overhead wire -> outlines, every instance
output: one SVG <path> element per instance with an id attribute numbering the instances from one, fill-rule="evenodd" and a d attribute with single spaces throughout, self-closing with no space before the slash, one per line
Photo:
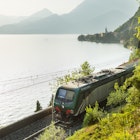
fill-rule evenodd
<path id="1" fill-rule="evenodd" d="M 20 86 L 17 84 L 21 83 L 20 87 L 17 87 L 13 89 L 12 87 L 12 89 L 0 91 L 0 94 L 4 94 L 6 93 L 13 92 L 27 88 L 35 86 L 41 84 L 53 81 L 57 80 L 56 79 L 66 75 L 67 74 L 71 74 L 69 73 L 75 70 L 75 71 L 79 68 L 71 68 L 73 69 L 68 69 L 54 72 L 50 73 L 42 74 L 35 75 L 23 77 L 21 77 L 13 79 L 6 80 L 0 81 L 0 85 L 4 85 L 5 87 L 9 85 L 12 85 L 17 83 L 16 87 L 17 85 Z M 23 82 L 26 82 L 26 85 L 23 85 Z M 103 64 L 102 65 L 103 67 Z M 98 66 L 99 68 L 99 65 Z"/>
<path id="2" fill-rule="evenodd" d="M 66 74 L 71 71 L 76 69 L 74 68 L 70 69 L 69 69 L 55 72 L 43 74 L 31 75 L 32 76 L 21 77 L 13 79 L 3 80 L 0 81 L 0 84 L 6 83 L 7 84 L 22 82 L 27 80 L 31 80 L 47 77 L 57 77 L 58 75 L 62 75 Z"/>
<path id="3" fill-rule="evenodd" d="M 3 84 L 12 84 L 10 85 L 17 83 L 22 82 L 26 80 L 30 80 L 31 83 L 23 86 L 12 89 L 4 91 L 1 91 L 0 94 L 4 94 L 6 93 L 13 92 L 27 88 L 35 86 L 41 84 L 51 82 L 57 80 L 57 78 L 59 78 L 65 75 L 66 74 L 68 74 L 68 71 L 73 70 L 75 69 L 70 69 L 68 70 L 59 71 L 52 73 L 42 74 L 34 76 L 31 76 L 13 79 L 2 81 L 0 81 L 1 82 L 3 82 Z M 47 79 L 46 81 L 46 79 L 42 81 L 40 78 L 44 78 L 43 79 L 47 77 L 45 76 L 52 77 L 51 79 Z M 5 83 L 8 82 L 10 83 Z"/>

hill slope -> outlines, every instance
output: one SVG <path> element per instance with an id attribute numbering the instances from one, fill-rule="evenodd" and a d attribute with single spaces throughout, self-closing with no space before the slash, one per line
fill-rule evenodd
<path id="1" fill-rule="evenodd" d="M 121 26 L 114 31 L 115 34 L 115 32 L 118 33 L 120 40 L 122 39 L 124 43 L 125 46 L 132 45 L 137 45 L 137 41 L 138 41 L 134 35 L 137 31 L 136 30 L 135 28 L 138 26 L 138 18 L 140 15 L 140 6 L 139 8 L 133 17 L 126 22 Z"/>

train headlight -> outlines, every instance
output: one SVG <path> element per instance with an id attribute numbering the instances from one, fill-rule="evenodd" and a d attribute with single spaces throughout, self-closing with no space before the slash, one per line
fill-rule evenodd
<path id="1" fill-rule="evenodd" d="M 62 111 L 58 108 L 60 107 L 55 107 L 55 111 L 57 112 L 61 112 Z"/>
<path id="2" fill-rule="evenodd" d="M 66 114 L 69 115 L 70 114 L 74 114 L 74 111 L 72 110 L 66 110 Z"/>

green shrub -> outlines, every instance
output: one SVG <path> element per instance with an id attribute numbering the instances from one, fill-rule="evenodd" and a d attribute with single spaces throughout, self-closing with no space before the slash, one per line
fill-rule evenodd
<path id="1" fill-rule="evenodd" d="M 128 91 L 129 95 L 126 99 L 127 103 L 131 104 L 132 105 L 139 106 L 140 104 L 140 91 L 138 90 L 134 87 L 130 88 Z"/>
<path id="2" fill-rule="evenodd" d="M 131 77 L 132 85 L 140 91 L 140 65 L 136 66 L 136 67 L 134 71 L 134 75 Z"/>
<path id="3" fill-rule="evenodd" d="M 46 129 L 44 133 L 40 135 L 41 136 L 37 139 L 40 140 L 65 140 L 66 136 L 64 129 L 63 129 L 60 127 L 56 127 L 53 122 L 52 122 L 48 129 Z"/>
<path id="4" fill-rule="evenodd" d="M 92 106 L 86 107 L 86 114 L 84 118 L 83 125 L 84 127 L 92 124 L 96 121 L 100 120 L 103 116 L 104 114 L 102 110 L 100 108 L 99 110 L 99 105 L 96 101 L 95 106 L 94 108 L 90 107 Z"/>
<path id="5" fill-rule="evenodd" d="M 118 82 L 117 84 L 116 82 L 114 86 L 115 90 L 111 92 L 107 98 L 107 106 L 114 106 L 121 105 L 125 100 L 128 94 L 127 94 L 123 88 L 123 86 L 121 87 L 118 86 Z"/>

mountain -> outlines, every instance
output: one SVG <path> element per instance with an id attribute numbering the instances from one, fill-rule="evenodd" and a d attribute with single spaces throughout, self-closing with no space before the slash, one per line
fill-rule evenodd
<path id="1" fill-rule="evenodd" d="M 52 15 L 53 15 L 53 13 L 47 9 L 45 7 L 44 9 L 37 12 L 26 18 L 23 22 L 31 22 L 36 21 L 41 19 L 46 18 Z"/>
<path id="2" fill-rule="evenodd" d="M 61 15 L 53 14 L 52 15 L 51 12 L 49 16 L 44 16 L 45 14 L 41 17 L 40 12 L 35 14 L 31 16 L 27 19 L 19 23 L 10 25 L 7 25 L 0 27 L 0 33 L 21 33 L 40 34 L 44 33 L 51 34 L 70 34 L 77 33 L 75 34 L 86 33 L 90 33 L 103 32 L 106 27 L 110 30 L 114 30 L 115 29 L 121 25 L 126 21 L 134 14 L 138 7 L 138 5 L 136 1 L 132 0 L 116 0 L 118 1 L 107 0 L 101 1 L 103 0 L 85 0 L 85 1 L 75 8 L 74 10 L 67 14 Z M 37 16 L 37 21 L 36 19 Z"/>
<path id="3" fill-rule="evenodd" d="M 136 11 L 138 7 L 138 5 L 136 1 L 132 0 L 119 0 L 115 1 L 109 0 L 86 0 L 82 3 L 70 13 L 62 16 L 70 23 L 73 23 L 73 27 L 71 27 L 71 31 L 74 33 L 95 33 L 105 31 L 103 30 L 107 27 L 109 30 L 113 30 L 117 27 L 121 25 L 131 17 L 133 16 Z"/>
<path id="4" fill-rule="evenodd" d="M 19 22 L 25 19 L 25 17 L 20 17 L 12 16 L 8 16 L 0 15 L 0 26 L 2 26 L 6 24 L 14 24 Z"/>
<path id="5" fill-rule="evenodd" d="M 49 16 L 53 15 L 53 13 L 46 9 L 44 9 L 38 12 L 33 14 L 34 15 L 28 16 L 24 16 L 20 17 L 14 16 L 8 16 L 0 15 L 0 26 L 11 24 L 16 24 L 22 21 L 23 23 L 27 22 L 31 22 L 39 20 L 43 18 L 49 17 Z"/>
<path id="6" fill-rule="evenodd" d="M 40 11 L 35 13 L 36 14 L 34 14 L 29 17 L 36 18 L 41 18 L 39 19 L 47 17 L 53 14 L 52 12 L 45 8 L 44 9 Z"/>

